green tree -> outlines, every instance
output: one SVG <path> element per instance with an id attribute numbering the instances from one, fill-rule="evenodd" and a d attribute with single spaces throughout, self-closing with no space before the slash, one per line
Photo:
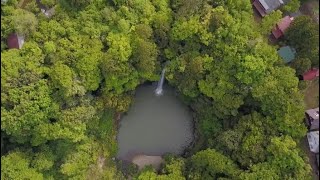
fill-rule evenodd
<path id="1" fill-rule="evenodd" d="M 50 8 L 51 7 L 52 7 L 57 4 L 57 1 L 55 0 L 44 0 L 40 2 L 42 3 L 42 4 Z"/>
<path id="2" fill-rule="evenodd" d="M 34 14 L 29 12 L 22 9 L 16 9 L 13 13 L 12 20 L 14 28 L 19 35 L 22 35 L 27 36 L 36 31 L 36 26 L 37 28 L 38 21 Z"/>
<path id="3" fill-rule="evenodd" d="M 109 34 L 107 38 L 108 44 L 110 48 L 108 49 L 108 53 L 114 58 L 117 60 L 122 61 L 128 61 L 128 60 L 132 53 L 132 49 L 130 45 L 130 39 L 127 35 L 123 34 L 109 33 Z"/>
<path id="4" fill-rule="evenodd" d="M 151 27 L 145 24 L 139 24 L 135 26 L 135 34 L 140 38 L 145 39 L 143 40 L 150 39 L 153 34 L 153 31 Z"/>
<path id="5" fill-rule="evenodd" d="M 99 68 L 98 67 L 99 61 L 98 57 L 91 56 L 89 57 L 85 57 L 79 61 L 78 60 L 77 67 L 77 68 L 79 72 L 79 76 L 82 78 L 84 86 L 87 89 L 85 90 L 91 91 L 96 90 L 99 86 L 100 81 L 101 83 L 101 73 Z"/>
<path id="6" fill-rule="evenodd" d="M 305 134 L 306 130 L 302 120 L 304 116 L 304 108 L 303 97 L 301 93 L 298 88 L 298 79 L 294 77 L 294 70 L 288 67 L 278 67 L 270 70 L 268 75 L 258 84 L 254 86 L 252 91 L 252 95 L 254 99 L 260 102 L 262 113 L 263 114 L 272 118 L 275 124 L 277 125 L 278 131 L 295 137 L 301 137 Z"/>
<path id="7" fill-rule="evenodd" d="M 85 91 L 85 89 L 84 87 L 80 85 L 78 81 L 75 80 L 76 76 L 73 70 L 68 66 L 60 62 L 56 62 L 58 63 L 55 63 L 50 72 L 50 77 L 55 88 L 56 88 L 61 92 L 63 96 L 67 98 L 77 94 L 80 95 L 84 95 Z"/>
<path id="8" fill-rule="evenodd" d="M 187 0 L 174 0 L 171 2 L 173 10 L 176 12 L 177 19 L 182 18 L 186 18 L 191 14 L 197 14 L 201 13 L 201 11 L 204 5 L 205 5 L 205 1 L 201 0 L 197 1 Z"/>
<path id="9" fill-rule="evenodd" d="M 277 171 L 277 167 L 273 167 L 270 163 L 265 162 L 263 163 L 259 163 L 252 166 L 249 171 L 242 172 L 239 177 L 240 177 L 240 179 L 248 180 L 255 179 L 265 179 L 269 180 L 276 179 L 281 179 L 281 178 Z"/>
<path id="10" fill-rule="evenodd" d="M 249 171 L 241 173 L 240 178 L 243 179 L 259 179 L 267 177 L 270 179 L 311 179 L 310 174 L 311 169 L 310 165 L 306 164 L 300 154 L 299 150 L 297 149 L 295 141 L 293 141 L 291 137 L 287 136 L 283 136 L 281 137 L 274 137 L 271 139 L 271 143 L 267 149 L 267 150 L 271 155 L 266 162 L 256 164 L 251 167 Z"/>
<path id="11" fill-rule="evenodd" d="M 168 180 L 172 179 L 177 180 L 184 180 L 186 179 L 183 175 L 185 167 L 185 163 L 184 159 L 180 158 L 176 158 L 171 156 L 170 157 L 166 157 L 165 162 L 166 160 L 165 165 L 163 171 L 161 175 L 157 175 L 154 171 L 154 169 L 146 168 L 140 173 L 139 174 L 137 178 L 139 180 L 146 180 L 150 179 L 161 180 Z"/>
<path id="12" fill-rule="evenodd" d="M 167 47 L 169 39 L 168 37 L 168 33 L 170 30 L 173 19 L 172 11 L 170 7 L 170 2 L 167 0 L 153 0 L 152 2 L 154 5 L 156 9 L 156 12 L 153 18 L 153 24 L 152 24 L 154 31 L 154 40 L 156 44 L 157 42 L 158 47 L 162 49 L 163 48 Z"/>
<path id="13" fill-rule="evenodd" d="M 192 179 L 216 179 L 220 177 L 229 178 L 236 178 L 239 173 L 239 170 L 232 160 L 213 149 L 208 149 L 199 152 L 192 156 L 191 161 L 191 169 L 190 169 L 188 177 Z"/>
<path id="14" fill-rule="evenodd" d="M 9 90 L 9 94 L 10 100 L 7 101 L 7 107 L 1 107 L 2 118 L 1 123 L 2 129 L 8 134 L 12 135 L 18 142 L 23 143 L 30 142 L 30 140 L 33 145 L 37 145 L 47 140 L 43 135 L 43 134 L 38 128 L 49 123 L 48 120 L 52 117 L 54 117 L 57 110 L 57 104 L 53 102 L 50 96 L 51 90 L 44 79 L 36 83 Z"/>
<path id="15" fill-rule="evenodd" d="M 266 17 L 261 24 L 257 24 L 254 19 L 250 0 L 241 1 L 237 0 L 194 1 L 190 0 L 122 0 L 104 1 L 80 0 L 64 1 L 46 0 L 42 2 L 50 7 L 55 6 L 56 15 L 48 19 L 41 15 L 36 17 L 33 13 L 40 13 L 34 1 L 22 9 L 18 9 L 18 0 L 9 0 L 1 9 L 1 118 L 1 139 L 3 154 L 1 161 L 7 166 L 2 168 L 2 179 L 126 179 L 111 159 L 117 154 L 116 131 L 114 124 L 114 115 L 128 111 L 133 99 L 136 87 L 146 81 L 154 81 L 158 79 L 161 66 L 165 64 L 166 78 L 170 84 L 176 88 L 182 100 L 190 106 L 195 114 L 195 130 L 200 139 L 191 151 L 194 155 L 189 158 L 167 156 L 160 174 L 152 169 L 147 169 L 137 174 L 131 174 L 137 179 L 268 179 L 304 179 L 311 168 L 303 161 L 303 156 L 294 143 L 307 133 L 302 121 L 304 116 L 303 97 L 298 87 L 299 83 L 294 70 L 285 66 L 279 58 L 275 47 L 268 45 L 264 37 L 281 17 L 281 11 L 274 12 Z M 305 17 L 297 17 L 286 36 L 290 45 L 296 48 L 298 60 L 293 63 L 299 71 L 303 71 L 311 64 L 305 59 L 310 59 L 312 67 L 318 66 L 318 28 Z M 21 33 L 27 37 L 23 49 L 7 49 L 5 45 L 7 36 L 14 32 Z M 297 2 L 292 0 L 290 8 L 295 8 Z"/>
<path id="16" fill-rule="evenodd" d="M 262 34 L 263 35 L 267 35 L 271 33 L 271 31 L 280 20 L 282 17 L 282 12 L 280 10 L 276 10 L 269 14 L 265 17 L 263 18 L 261 23 L 260 26 L 260 30 Z"/>
<path id="17" fill-rule="evenodd" d="M 78 72 L 80 77 L 82 80 L 83 84 L 87 91 L 92 91 L 96 90 L 99 86 L 99 82 L 100 83 L 102 79 L 101 77 L 102 75 L 99 66 L 101 60 L 103 56 L 103 54 L 101 53 L 89 53 L 85 55 L 84 54 L 82 58 L 77 61 L 76 68 Z"/>
<path id="18" fill-rule="evenodd" d="M 301 90 L 305 90 L 307 88 L 308 84 L 308 82 L 306 81 L 299 81 L 298 88 Z"/>
<path id="19" fill-rule="evenodd" d="M 88 171 L 90 167 L 90 165 L 96 164 L 99 154 L 99 147 L 97 143 L 89 139 L 87 139 L 87 140 L 77 145 L 74 151 L 69 154 L 68 155 L 65 160 L 61 166 L 61 172 L 66 175 L 66 177 L 72 178 L 75 179 L 84 179 L 88 178 Z"/>
<path id="20" fill-rule="evenodd" d="M 301 75 L 308 71 L 311 67 L 311 63 L 310 59 L 306 58 L 298 58 L 296 59 L 290 64 L 292 68 L 294 68 L 296 70 L 296 74 L 299 75 Z"/>
<path id="21" fill-rule="evenodd" d="M 37 14 L 41 12 L 41 10 L 38 6 L 37 2 L 35 1 L 31 1 L 33 2 L 29 2 L 25 5 L 24 9 L 28 11 L 34 13 L 32 14 Z"/>
<path id="22" fill-rule="evenodd" d="M 302 0 L 292 0 L 290 1 L 282 7 L 282 10 L 285 12 L 295 12 L 299 10 L 300 6 L 300 1 Z"/>
<path id="23" fill-rule="evenodd" d="M 203 96 L 201 96 L 197 98 L 191 104 L 192 109 L 195 111 L 195 120 L 199 126 L 199 128 L 198 133 L 205 137 L 208 141 L 212 140 L 213 138 L 218 136 L 223 130 L 223 127 L 224 121 L 216 117 L 215 113 L 213 110 L 213 104 L 211 100 L 210 99 Z"/>
<path id="24" fill-rule="evenodd" d="M 46 145 L 39 147 L 40 152 L 34 154 L 34 156 L 31 163 L 32 167 L 33 167 L 39 171 L 47 171 L 51 170 L 54 165 L 56 158 L 56 157 L 52 151 L 49 146 L 44 146 Z"/>
<path id="25" fill-rule="evenodd" d="M 268 155 L 266 148 L 268 145 L 270 140 L 269 137 L 273 135 L 277 134 L 276 128 L 273 124 L 272 120 L 268 117 L 265 117 L 260 114 L 256 112 L 252 112 L 251 114 L 243 116 L 241 118 L 232 130 L 230 130 L 223 132 L 217 137 L 216 141 L 218 144 L 219 149 L 224 151 L 231 155 L 231 157 L 239 163 L 244 167 L 249 167 L 257 163 L 265 161 Z"/>
<path id="26" fill-rule="evenodd" d="M 293 45 L 298 51 L 305 50 L 305 49 L 317 47 L 319 34 L 319 28 L 312 20 L 309 16 L 299 16 L 294 20 L 292 24 L 288 29 L 286 33 L 286 37 L 291 45 Z M 304 37 L 302 38 L 296 39 L 299 37 Z"/>
<path id="27" fill-rule="evenodd" d="M 39 24 L 38 31 L 40 32 L 35 32 L 34 35 L 33 40 L 34 38 L 36 42 L 44 43 L 48 41 L 55 41 L 61 38 L 58 38 L 66 35 L 66 28 L 60 23 L 56 20 L 50 20 L 48 21 L 40 21 Z M 63 39 L 59 40 L 62 41 L 62 40 Z"/>
<path id="28" fill-rule="evenodd" d="M 61 62 L 57 62 L 52 68 L 52 71 L 50 75 L 53 83 L 57 86 L 55 87 L 59 87 L 66 90 L 72 89 L 71 88 L 74 76 L 73 74 L 74 74 L 72 70 L 68 66 L 61 63 Z"/>
<path id="29" fill-rule="evenodd" d="M 278 173 L 282 178 L 287 179 L 306 179 L 306 178 L 310 179 L 312 178 L 308 176 L 309 174 L 311 169 L 310 165 L 305 163 L 303 159 L 301 157 L 299 150 L 297 149 L 295 141 L 289 136 L 285 136 L 281 137 L 276 137 L 271 139 L 271 143 L 269 147 L 268 146 L 268 150 L 273 156 L 271 159 L 271 163 L 272 165 L 277 167 Z"/>
<path id="30" fill-rule="evenodd" d="M 199 17 L 193 16 L 194 17 L 190 17 L 190 19 L 186 21 L 187 20 L 176 21 L 173 26 L 172 31 L 172 35 L 175 40 L 184 40 L 189 37 L 196 34 L 198 31 L 200 27 L 199 21 Z"/>
<path id="31" fill-rule="evenodd" d="M 285 34 L 287 40 L 288 40 L 289 44 L 296 48 L 299 57 L 305 57 L 310 58 L 311 62 L 312 62 L 312 66 L 319 66 L 319 33 L 319 26 L 308 16 L 299 16 L 294 20 L 292 24 L 288 29 Z"/>
<path id="32" fill-rule="evenodd" d="M 1 81 L 2 79 L 1 86 L 2 98 L 6 99 L 7 92 L 12 88 L 15 88 L 32 83 L 34 83 L 41 79 L 43 76 L 44 69 L 42 65 L 44 61 L 42 51 L 36 43 L 30 42 L 26 42 L 23 48 L 19 51 L 15 50 L 5 51 L 1 53 Z"/>
<path id="33" fill-rule="evenodd" d="M 68 2 L 70 3 L 70 5 L 75 8 L 81 8 L 90 4 L 91 2 L 92 4 L 92 0 L 72 0 Z"/>
<path id="34" fill-rule="evenodd" d="M 11 152 L 10 154 L 1 157 L 1 165 L 2 163 L 1 170 L 1 179 L 29 179 L 40 180 L 44 179 L 43 175 L 34 168 L 32 167 L 30 163 L 30 159 L 27 154 L 18 151 L 16 152 Z"/>
<path id="35" fill-rule="evenodd" d="M 156 44 L 139 38 L 137 38 L 134 45 L 133 46 L 133 56 L 132 54 L 133 61 L 133 65 L 135 66 L 142 78 L 149 80 L 154 80 L 154 75 L 156 68 L 157 62 L 157 57 L 158 53 L 157 49 Z"/>
<path id="36" fill-rule="evenodd" d="M 11 16 L 13 9 L 11 6 L 3 6 L 1 9 L 1 28 L 1 51 L 2 51 L 6 48 L 2 45 L 6 45 L 5 39 L 13 30 L 12 31 L 13 27 L 11 21 Z"/>
<path id="37" fill-rule="evenodd" d="M 58 114 L 56 115 L 55 119 L 52 119 L 50 124 L 46 124 L 39 127 L 39 131 L 41 131 L 43 136 L 44 136 L 49 140 L 65 139 L 74 142 L 78 142 L 82 140 L 86 137 L 85 133 L 86 131 L 86 123 L 91 120 L 95 118 L 95 113 L 96 113 L 95 109 L 91 106 L 79 106 L 72 108 L 63 110 Z"/>
<path id="38" fill-rule="evenodd" d="M 179 90 L 181 92 L 185 95 L 193 98 L 198 96 L 200 95 L 200 91 L 198 87 L 198 83 L 203 77 L 206 69 L 205 69 L 208 64 L 214 60 L 210 57 L 206 55 L 202 57 L 200 56 L 196 56 L 196 52 L 191 52 L 182 55 L 178 57 L 172 61 L 171 62 L 169 66 L 167 74 L 169 82 L 170 81 L 175 82 L 175 83 Z"/>

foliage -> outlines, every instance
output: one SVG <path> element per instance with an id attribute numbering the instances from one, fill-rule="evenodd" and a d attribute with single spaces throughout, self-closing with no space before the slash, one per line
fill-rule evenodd
<path id="1" fill-rule="evenodd" d="M 300 6 L 300 1 L 302 0 L 292 0 L 290 1 L 282 7 L 282 10 L 286 12 L 295 12 L 299 10 Z"/>
<path id="2" fill-rule="evenodd" d="M 132 52 L 132 50 L 130 44 L 129 37 L 124 34 L 120 34 L 110 33 L 107 38 L 108 45 L 112 48 L 110 48 L 108 49 L 108 53 L 116 60 L 123 61 L 127 61 Z"/>
<path id="3" fill-rule="evenodd" d="M 13 13 L 12 20 L 13 25 L 17 33 L 21 35 L 27 36 L 36 31 L 36 26 L 37 28 L 38 21 L 34 14 L 24 10 L 20 9 L 16 9 Z"/>
<path id="4" fill-rule="evenodd" d="M 296 18 L 293 22 L 292 26 L 290 26 L 287 32 L 287 38 L 289 42 L 299 50 L 307 49 L 309 47 L 317 47 L 316 45 L 318 38 L 319 34 L 317 24 L 313 23 L 311 18 L 307 16 L 301 16 Z M 295 37 L 299 37 L 297 36 L 304 37 L 299 39 L 295 39 Z"/>
<path id="5" fill-rule="evenodd" d="M 268 137 L 276 134 L 275 128 L 272 124 L 271 119 L 264 117 L 256 112 L 253 112 L 252 114 L 244 116 L 240 119 L 238 123 L 233 130 L 229 130 L 224 132 L 217 137 L 218 146 L 220 150 L 227 152 L 239 163 L 244 167 L 249 167 L 256 163 L 265 161 L 267 156 L 266 148 L 269 141 Z"/>
<path id="6" fill-rule="evenodd" d="M 66 158 L 61 167 L 61 172 L 67 176 L 67 177 L 75 179 L 86 179 L 87 174 L 87 170 L 90 165 L 95 163 L 95 162 L 98 158 L 98 151 L 96 150 L 98 147 L 97 143 L 91 142 L 87 140 L 82 143 L 78 146 L 77 147 L 74 152 L 70 153 Z"/>
<path id="7" fill-rule="evenodd" d="M 300 179 L 307 178 L 310 171 L 310 165 L 305 163 L 304 161 L 299 154 L 299 150 L 297 149 L 296 148 L 296 142 L 292 140 L 293 139 L 289 136 L 284 136 L 280 137 L 276 137 L 271 139 L 271 143 L 267 150 L 274 156 L 270 158 L 272 165 L 276 165 L 278 167 L 277 172 L 280 176 L 286 179 Z M 310 178 L 307 179 L 311 179 L 311 176 Z"/>
<path id="8" fill-rule="evenodd" d="M 319 26 L 308 16 L 298 16 L 293 22 L 286 32 L 286 38 L 290 44 L 291 45 L 297 50 L 298 56 L 305 58 L 310 58 L 313 67 L 318 67 L 319 65 L 319 32 Z"/>
<path id="9" fill-rule="evenodd" d="M 41 10 L 39 9 L 36 1 L 30 1 L 32 2 L 28 2 L 25 6 L 24 9 L 25 9 L 35 14 L 39 13 Z"/>
<path id="10" fill-rule="evenodd" d="M 188 177 L 192 179 L 203 179 L 201 178 L 210 179 L 219 179 L 220 177 L 231 178 L 235 178 L 239 172 L 238 168 L 231 160 L 220 153 L 213 149 L 206 149 L 208 150 L 201 151 L 195 154 L 191 159 L 190 171 Z"/>
<path id="11" fill-rule="evenodd" d="M 125 179 L 112 160 L 117 151 L 115 114 L 128 111 L 133 99 L 136 87 L 146 81 L 155 81 L 159 79 L 160 72 L 164 65 L 166 69 L 166 79 L 170 85 L 174 86 L 194 112 L 196 130 L 203 141 L 203 146 L 196 148 L 202 150 L 186 158 L 169 156 L 159 174 L 150 168 L 137 173 L 135 179 L 265 179 L 267 175 L 271 179 L 304 179 L 310 170 L 296 146 L 295 142 L 305 135 L 306 129 L 303 124 L 304 111 L 303 98 L 300 90 L 304 85 L 294 76 L 302 74 L 308 69 L 319 65 L 318 27 L 307 16 L 297 17 L 286 33 L 287 42 L 297 50 L 297 58 L 291 65 L 296 71 L 283 65 L 274 47 L 269 45 L 264 37 L 268 34 L 281 17 L 281 11 L 276 11 L 266 16 L 259 25 L 254 21 L 251 0 L 227 0 L 206 1 L 200 0 L 129 0 L 98 1 L 90 0 L 46 0 L 40 1 L 47 6 L 55 8 L 55 15 L 50 18 L 43 17 L 35 1 L 23 8 L 18 8 L 18 1 L 10 0 L 1 7 L 1 136 L 1 149 L 5 150 L 2 155 L 2 179 L 108 179 Z M 6 38 L 13 32 L 26 36 L 25 43 L 21 49 L 7 49 Z M 285 11 L 292 11 L 296 9 L 297 1 L 292 1 L 284 7 Z"/>
<path id="12" fill-rule="evenodd" d="M 282 12 L 279 10 L 275 10 L 277 11 L 274 11 L 263 18 L 260 26 L 261 30 L 260 30 L 263 35 L 267 35 L 271 33 L 271 31 L 276 25 L 280 20 L 282 17 Z"/>
<path id="13" fill-rule="evenodd" d="M 290 137 L 286 136 L 280 137 L 275 137 L 271 139 L 271 143 L 267 150 L 268 152 L 272 154 L 268 159 L 268 161 L 266 162 L 253 165 L 248 172 L 243 172 L 240 176 L 241 179 L 259 179 L 265 177 L 272 179 L 313 179 L 309 175 L 311 169 L 310 165 L 306 164 L 300 154 L 298 149 L 296 149 L 296 143 Z"/>
<path id="14" fill-rule="evenodd" d="M 48 119 L 53 118 L 57 110 L 57 106 L 50 97 L 50 88 L 46 85 L 46 81 L 43 80 L 36 83 L 21 87 L 22 88 L 15 88 L 8 91 L 10 99 L 6 102 L 10 104 L 8 108 L 2 107 L 1 109 L 2 117 L 1 126 L 6 132 L 14 137 L 16 137 L 18 142 L 23 143 L 31 141 L 33 145 L 38 145 L 39 143 L 43 143 L 46 139 L 40 129 L 49 124 Z"/>
<path id="15" fill-rule="evenodd" d="M 296 58 L 291 64 L 291 67 L 295 69 L 296 70 L 296 74 L 298 75 L 302 75 L 310 69 L 311 69 L 311 62 L 309 58 L 298 58 L 300 57 Z"/>
<path id="16" fill-rule="evenodd" d="M 151 32 L 146 32 L 144 34 L 145 37 L 142 36 L 142 34 L 137 37 L 134 43 L 133 48 L 133 53 L 132 58 L 133 64 L 140 73 L 140 75 L 143 79 L 150 80 L 154 80 L 155 73 L 157 62 L 157 57 L 158 53 L 156 44 L 151 42 L 147 39 L 145 38 L 150 38 L 151 34 Z M 136 29 L 139 31 L 145 31 L 142 29 Z M 150 30 L 146 29 L 146 31 Z"/>
<path id="17" fill-rule="evenodd" d="M 179 21 L 174 24 L 172 30 L 172 34 L 174 39 L 177 40 L 184 40 L 189 37 L 195 34 L 199 31 L 199 26 L 198 19 L 200 18 L 196 17 L 191 17 L 190 20 L 184 21 L 179 22 Z"/>
<path id="18" fill-rule="evenodd" d="M 168 180 L 172 179 L 179 180 L 183 180 L 187 179 L 183 176 L 185 165 L 185 163 L 183 159 L 181 158 L 170 157 L 166 159 L 166 163 L 164 167 L 163 172 L 161 175 L 157 175 L 154 171 L 153 169 L 146 168 L 141 172 L 140 173 L 137 178 L 139 180 L 146 180 L 150 179 L 163 180 Z"/>
<path id="19" fill-rule="evenodd" d="M 305 90 L 306 89 L 308 84 L 307 81 L 301 81 L 303 80 L 299 81 L 298 88 L 301 90 Z"/>
<path id="20" fill-rule="evenodd" d="M 57 5 L 57 1 L 55 0 L 42 0 L 41 3 L 46 6 L 50 8 L 51 7 L 55 5 L 56 3 Z"/>
<path id="21" fill-rule="evenodd" d="M 31 179 L 40 180 L 44 179 L 43 175 L 36 170 L 36 169 L 32 167 L 30 163 L 30 159 L 28 157 L 26 153 L 20 152 L 16 151 L 18 152 L 11 152 L 10 154 L 1 157 L 1 165 L 2 163 L 1 172 L 1 179 Z"/>

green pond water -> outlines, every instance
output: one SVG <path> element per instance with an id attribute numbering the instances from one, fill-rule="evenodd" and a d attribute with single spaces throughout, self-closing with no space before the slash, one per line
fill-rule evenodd
<path id="1" fill-rule="evenodd" d="M 139 87 L 138 87 L 134 101 L 127 114 L 122 117 L 120 121 L 120 125 L 117 138 L 119 147 L 118 151 L 117 158 L 124 160 L 128 160 L 137 154 L 152 155 L 161 155 L 168 153 L 181 154 L 184 150 L 193 140 L 193 127 L 191 111 L 175 96 L 174 91 L 171 87 L 164 85 L 162 96 L 156 96 L 155 93 L 156 85 L 144 85 Z"/>

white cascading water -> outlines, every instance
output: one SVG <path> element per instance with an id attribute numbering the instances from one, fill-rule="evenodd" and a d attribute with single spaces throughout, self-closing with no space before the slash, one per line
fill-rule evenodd
<path id="1" fill-rule="evenodd" d="M 155 93 L 158 97 L 159 96 L 163 94 L 163 87 L 164 79 L 165 71 L 165 67 L 162 71 L 160 80 L 159 81 L 157 85 L 157 87 L 155 91 Z"/>

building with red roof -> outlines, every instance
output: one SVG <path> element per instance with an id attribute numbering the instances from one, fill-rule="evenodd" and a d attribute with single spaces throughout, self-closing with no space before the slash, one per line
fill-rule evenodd
<path id="1" fill-rule="evenodd" d="M 275 27 L 272 31 L 273 36 L 277 39 L 278 39 L 283 36 L 285 32 L 288 28 L 292 22 L 294 18 L 289 16 L 285 16 L 285 17 L 281 19 L 281 21 L 277 23 Z"/>
<path id="2" fill-rule="evenodd" d="M 13 49 L 14 48 L 18 49 L 22 48 L 22 46 L 24 42 L 24 37 L 22 36 L 17 35 L 16 33 L 12 33 L 7 39 L 7 45 L 9 49 Z"/>
<path id="3" fill-rule="evenodd" d="M 303 74 L 303 80 L 312 80 L 317 77 L 319 76 L 319 69 L 315 68 L 312 68 L 312 69 Z"/>

